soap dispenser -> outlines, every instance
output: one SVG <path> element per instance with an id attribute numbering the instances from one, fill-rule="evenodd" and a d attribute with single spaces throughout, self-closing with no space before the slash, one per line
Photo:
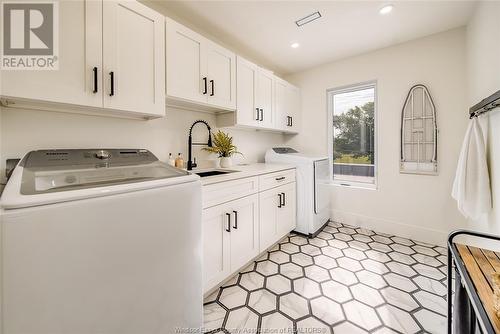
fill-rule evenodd
<path id="1" fill-rule="evenodd" d="M 178 155 L 176 159 L 175 160 L 175 167 L 179 168 L 183 168 L 184 166 L 184 161 L 182 157 L 182 154 L 180 153 L 178 153 Z"/>
<path id="2" fill-rule="evenodd" d="M 169 153 L 168 162 L 167 161 L 168 165 L 175 167 L 175 159 L 173 157 L 172 153 Z"/>

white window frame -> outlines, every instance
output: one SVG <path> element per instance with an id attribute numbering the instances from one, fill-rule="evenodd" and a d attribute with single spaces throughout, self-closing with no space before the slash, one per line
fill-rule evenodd
<path id="1" fill-rule="evenodd" d="M 349 187 L 374 190 L 378 190 L 378 98 L 377 81 L 375 80 L 349 85 L 330 89 L 327 90 L 327 105 L 328 121 L 327 125 L 328 141 L 328 151 L 331 169 L 331 174 L 332 184 L 336 186 Z M 334 96 L 337 94 L 351 92 L 370 88 L 374 88 L 374 125 L 375 129 L 374 134 L 374 151 L 375 149 L 374 158 L 375 162 L 374 171 L 374 184 L 368 183 L 340 180 L 335 180 L 333 173 L 334 160 L 333 157 L 333 146 L 334 142 L 333 131 Z"/>

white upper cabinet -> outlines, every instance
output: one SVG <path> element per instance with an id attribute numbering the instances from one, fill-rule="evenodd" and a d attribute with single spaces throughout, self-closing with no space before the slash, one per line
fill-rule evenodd
<path id="1" fill-rule="evenodd" d="M 260 110 L 260 115 L 259 120 L 262 127 L 268 128 L 272 128 L 274 124 L 273 92 L 274 88 L 274 77 L 272 73 L 261 69 L 258 73 L 257 82 L 257 106 Z"/>
<path id="2" fill-rule="evenodd" d="M 299 88 L 291 85 L 289 85 L 288 94 L 288 100 L 290 104 L 288 115 L 291 118 L 287 118 L 287 130 L 294 132 L 298 132 L 301 121 L 301 92 Z"/>
<path id="3" fill-rule="evenodd" d="M 166 89 L 167 97 L 173 97 L 184 100 L 203 103 L 207 101 L 206 94 L 208 87 L 207 79 L 203 75 L 206 70 L 206 63 L 202 61 L 204 57 L 202 45 L 205 43 L 205 38 L 172 20 L 167 17 L 166 22 Z"/>
<path id="4" fill-rule="evenodd" d="M 239 56 L 237 57 L 236 86 L 236 112 L 233 114 L 222 114 L 217 116 L 217 125 L 220 127 L 230 127 L 261 128 L 272 131 L 277 131 L 285 133 L 297 133 L 300 122 L 300 90 L 296 87 L 281 79 L 275 76 L 272 72 L 265 70 Z"/>
<path id="5" fill-rule="evenodd" d="M 5 98 L 15 98 L 98 107 L 102 107 L 102 96 L 101 92 L 102 82 L 102 45 L 101 41 L 102 33 L 102 1 L 84 1 L 59 1 L 59 69 L 55 70 L 48 70 L 2 71 L 1 75 L 2 87 L 1 95 Z M 94 75 L 96 75 L 96 80 L 94 83 Z"/>
<path id="6" fill-rule="evenodd" d="M 254 64 L 240 57 L 237 57 L 237 102 L 236 123 L 240 125 L 249 126 L 259 126 L 260 110 L 256 105 L 257 99 L 257 80 L 259 68 Z"/>
<path id="7" fill-rule="evenodd" d="M 299 119 L 300 115 L 300 106 L 301 102 L 300 97 L 300 90 L 296 87 L 281 79 L 276 77 L 275 82 L 275 96 L 274 100 L 275 106 L 275 113 L 276 117 L 275 128 L 290 132 L 297 132 L 300 121 Z"/>
<path id="8" fill-rule="evenodd" d="M 273 74 L 260 68 L 256 65 L 238 56 L 237 61 L 237 110 L 235 120 L 236 125 L 244 126 L 257 127 L 272 128 L 274 120 L 273 99 Z"/>
<path id="9" fill-rule="evenodd" d="M 207 58 L 208 96 L 208 103 L 223 108 L 235 110 L 236 106 L 236 58 L 235 54 L 224 48 L 223 48 L 216 44 L 211 42 L 207 44 L 206 52 Z"/>
<path id="10" fill-rule="evenodd" d="M 2 96 L 9 106 L 74 112 L 142 118 L 152 118 L 165 115 L 164 26 L 164 16 L 135 1 L 99 0 L 77 0 L 73 1 L 59 1 L 59 71 L 2 71 Z"/>
<path id="11" fill-rule="evenodd" d="M 169 102 L 174 105 L 178 104 L 194 106 L 193 103 L 197 105 L 202 109 L 223 110 L 234 110 L 236 106 L 236 54 L 216 44 L 176 22 L 167 18 L 166 25 L 166 70 L 167 84 L 166 91 Z"/>
<path id="12" fill-rule="evenodd" d="M 289 116 L 287 111 L 289 103 L 288 102 L 288 85 L 285 81 L 277 79 L 275 82 L 275 101 L 274 99 L 275 104 L 276 120 L 275 126 L 279 129 L 287 129 L 289 122 Z"/>
<path id="13" fill-rule="evenodd" d="M 108 108 L 138 112 L 146 111 L 151 114 L 156 114 L 161 116 L 165 114 L 165 82 L 164 17 L 153 10 L 135 1 L 128 1 L 106 0 L 103 4 L 103 15 L 105 19 L 103 23 L 103 71 L 105 87 L 103 87 L 104 95 L 104 107 Z"/>

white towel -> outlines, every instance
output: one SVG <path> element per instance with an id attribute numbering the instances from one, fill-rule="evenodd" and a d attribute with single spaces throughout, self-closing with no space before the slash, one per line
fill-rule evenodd
<path id="1" fill-rule="evenodd" d="M 485 145 L 482 129 L 476 116 L 471 121 L 465 135 L 459 159 L 452 191 L 452 196 L 457 202 L 459 211 L 467 218 L 478 219 L 482 214 L 490 211 L 491 207 L 491 192 Z"/>

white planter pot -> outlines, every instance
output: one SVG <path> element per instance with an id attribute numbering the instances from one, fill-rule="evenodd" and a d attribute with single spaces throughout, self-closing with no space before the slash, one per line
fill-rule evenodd
<path id="1" fill-rule="evenodd" d="M 220 160 L 220 167 L 223 168 L 230 168 L 232 165 L 232 161 L 231 157 L 221 157 Z"/>

